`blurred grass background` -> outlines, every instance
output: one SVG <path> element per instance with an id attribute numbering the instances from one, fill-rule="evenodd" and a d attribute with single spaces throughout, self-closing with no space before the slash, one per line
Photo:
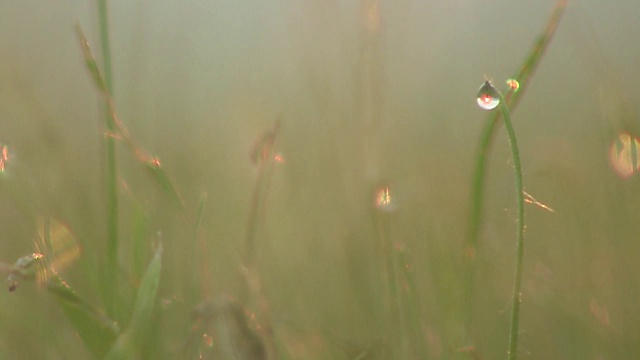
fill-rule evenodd
<path id="1" fill-rule="evenodd" d="M 257 140 L 281 117 L 275 149 L 285 160 L 273 166 L 267 195 L 258 217 L 254 265 L 268 314 L 282 358 L 339 359 L 373 358 L 490 359 L 506 357 L 515 237 L 515 211 L 510 157 L 504 132 L 497 139 L 488 169 L 485 210 L 476 265 L 470 324 L 465 324 L 462 294 L 464 249 L 474 155 L 485 113 L 476 107 L 474 96 L 485 75 L 501 85 L 518 67 L 546 22 L 555 1 L 523 3 L 493 0 L 488 2 L 292 1 L 225 2 L 115 1 L 109 2 L 114 76 L 114 97 L 118 113 L 140 146 L 158 156 L 185 201 L 184 209 L 174 203 L 122 145 L 118 148 L 121 210 L 120 255 L 123 283 L 117 295 L 131 301 L 160 238 L 165 248 L 154 320 L 158 330 L 144 355 L 155 358 L 196 358 L 184 346 L 196 332 L 211 333 L 192 312 L 203 302 L 243 293 L 239 272 L 258 169 L 249 156 Z M 519 139 L 527 192 L 556 211 L 552 212 L 528 205 L 520 355 L 535 359 L 634 359 L 640 348 L 639 285 L 637 275 L 640 194 L 637 175 L 622 179 L 608 162 L 611 143 L 622 131 L 640 137 L 637 115 L 640 48 L 637 44 L 639 5 L 631 0 L 612 4 L 589 1 L 570 3 L 556 36 L 513 118 Z M 10 148 L 10 159 L 0 185 L 0 260 L 9 263 L 33 251 L 39 217 L 54 216 L 74 231 L 83 254 L 61 274 L 84 299 L 100 308 L 99 284 L 106 240 L 103 144 L 103 103 L 86 70 L 73 25 L 81 22 L 96 53 L 100 49 L 95 5 L 77 1 L 58 2 L 26 1 L 0 3 L 0 142 Z M 0 296 L 0 359 L 66 359 L 92 356 L 48 292 L 31 284 L 21 284 L 18 290 Z M 409 264 L 415 291 L 411 307 L 395 311 L 384 269 L 388 261 Z M 376 188 L 389 184 L 396 210 L 377 213 L 373 205 Z M 253 300 L 248 309 L 260 314 L 260 301 Z M 136 253 L 134 239 L 142 239 L 144 252 Z M 200 226 L 197 209 L 206 193 Z M 404 252 L 379 247 L 385 243 Z M 400 282 L 401 295 L 410 286 Z M 395 323 L 418 319 L 415 325 Z"/>

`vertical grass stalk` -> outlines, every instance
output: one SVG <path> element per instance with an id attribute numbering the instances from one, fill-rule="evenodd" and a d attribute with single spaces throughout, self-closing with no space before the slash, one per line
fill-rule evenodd
<path id="1" fill-rule="evenodd" d="M 117 179 L 117 169 L 115 143 L 115 139 L 111 136 L 105 136 L 105 143 L 106 169 L 106 184 L 107 202 L 106 206 L 107 244 L 107 257 L 105 269 L 105 287 L 102 291 L 106 309 L 109 315 L 113 316 L 115 309 L 115 294 L 117 294 L 118 242 L 118 202 Z M 107 0 L 97 0 L 104 75 L 104 84 L 108 93 L 113 96 L 112 74 L 108 19 L 108 8 Z M 114 123 L 110 119 L 111 117 L 109 105 L 105 103 L 105 121 L 107 131 L 111 134 L 116 133 L 117 130 Z"/>
<path id="2" fill-rule="evenodd" d="M 524 197 L 523 178 L 519 150 L 515 133 L 512 123 L 509 110 L 504 97 L 499 91 L 498 93 L 500 101 L 498 106 L 504 121 L 508 136 L 513 160 L 514 173 L 516 193 L 517 211 L 516 260 L 514 276 L 514 285 L 512 297 L 512 305 L 510 335 L 508 355 L 508 360 L 513 360 L 517 359 L 517 353 L 519 329 L 519 321 L 521 300 L 521 288 L 524 248 L 524 205 L 525 201 Z"/>

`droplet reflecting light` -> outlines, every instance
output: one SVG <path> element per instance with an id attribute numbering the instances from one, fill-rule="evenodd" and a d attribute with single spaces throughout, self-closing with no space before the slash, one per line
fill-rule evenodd
<path id="1" fill-rule="evenodd" d="M 610 150 L 610 162 L 615 170 L 621 177 L 625 178 L 629 177 L 635 173 L 640 172 L 640 139 L 632 136 L 626 133 L 621 133 L 612 143 Z"/>
<path id="2" fill-rule="evenodd" d="M 375 195 L 375 199 L 374 204 L 377 209 L 386 212 L 391 212 L 395 210 L 397 206 L 395 199 L 395 195 L 392 196 L 389 185 L 385 185 L 377 189 Z"/>
<path id="3" fill-rule="evenodd" d="M 506 82 L 508 87 L 515 92 L 516 92 L 519 90 L 520 86 L 519 82 L 515 79 L 508 79 Z"/>
<path id="4" fill-rule="evenodd" d="M 478 92 L 477 97 L 477 102 L 479 106 L 483 109 L 487 110 L 491 110 L 497 107 L 499 103 L 499 95 L 497 91 L 490 81 L 487 80 L 481 87 Z"/>
<path id="5" fill-rule="evenodd" d="M 212 347 L 214 343 L 214 340 L 212 336 L 206 333 L 203 333 L 202 336 L 202 342 L 204 346 L 208 347 Z"/>

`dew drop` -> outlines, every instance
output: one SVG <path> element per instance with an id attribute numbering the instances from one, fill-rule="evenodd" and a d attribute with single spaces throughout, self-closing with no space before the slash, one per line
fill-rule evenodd
<path id="1" fill-rule="evenodd" d="M 374 204 L 377 209 L 384 212 L 393 212 L 397 207 L 397 203 L 395 198 L 395 194 L 392 195 L 389 185 L 385 185 L 378 188 L 375 193 L 375 197 Z"/>
<path id="2" fill-rule="evenodd" d="M 640 139 L 627 133 L 621 133 L 618 137 L 613 140 L 610 149 L 610 161 L 617 174 L 623 178 L 628 178 L 636 173 L 640 172 Z"/>
<path id="3" fill-rule="evenodd" d="M 519 90 L 520 86 L 519 82 L 515 79 L 508 79 L 506 82 L 508 87 L 515 92 L 516 92 Z"/>
<path id="4" fill-rule="evenodd" d="M 499 103 L 499 95 L 497 91 L 490 81 L 486 81 L 481 87 L 478 92 L 477 97 L 477 102 L 479 106 L 483 109 L 487 110 L 491 110 L 497 107 Z"/>

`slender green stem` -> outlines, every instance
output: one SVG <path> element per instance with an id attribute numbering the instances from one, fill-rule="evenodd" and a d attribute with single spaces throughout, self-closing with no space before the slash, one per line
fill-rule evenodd
<path id="1" fill-rule="evenodd" d="M 502 115 L 508 135 L 513 160 L 517 207 L 517 230 L 515 276 L 512 298 L 511 324 L 508 357 L 509 360 L 513 360 L 517 359 L 517 353 L 519 329 L 519 321 L 521 300 L 521 289 L 524 249 L 524 199 L 523 178 L 519 150 L 515 133 L 511 120 L 509 109 L 502 94 L 498 92 L 500 100 L 499 109 Z"/>
<path id="2" fill-rule="evenodd" d="M 117 294 L 118 242 L 118 203 L 117 180 L 117 169 L 115 143 L 115 139 L 110 136 L 105 137 L 107 210 L 106 218 L 107 226 L 107 257 L 105 269 L 106 280 L 103 295 L 107 312 L 113 316 L 115 299 L 114 294 Z M 98 4 L 98 14 L 99 18 L 104 75 L 104 83 L 107 93 L 113 96 L 112 76 L 108 18 L 108 11 L 107 0 L 97 0 Z M 115 125 L 111 120 L 109 105 L 105 104 L 105 122 L 108 133 L 115 133 L 116 129 Z"/>

